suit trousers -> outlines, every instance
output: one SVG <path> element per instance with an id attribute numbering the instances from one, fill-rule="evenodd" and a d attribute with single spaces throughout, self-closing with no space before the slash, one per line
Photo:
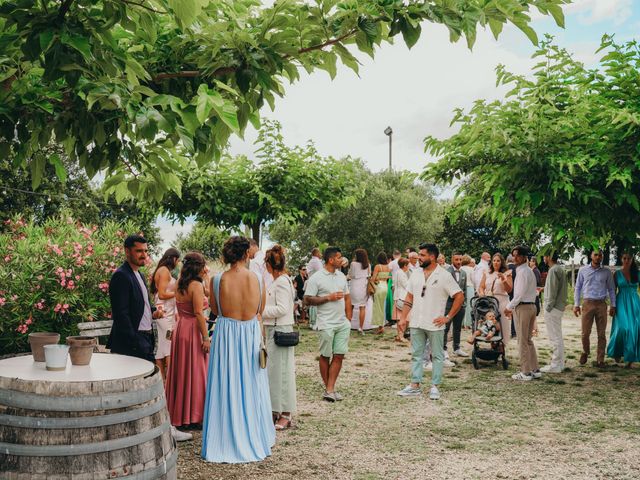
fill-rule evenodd
<path id="1" fill-rule="evenodd" d="M 602 300 L 594 300 L 584 299 L 582 310 L 582 337 L 583 353 L 590 354 L 590 337 L 594 321 L 595 320 L 597 335 L 597 362 L 604 362 L 606 346 L 607 307 L 606 301 Z"/>
<path id="2" fill-rule="evenodd" d="M 452 320 L 447 323 L 444 332 L 444 344 L 443 346 L 444 350 L 447 350 L 447 341 L 450 328 L 453 326 L 453 351 L 459 350 L 460 346 L 461 331 L 465 315 L 465 309 L 463 306 L 453 318 Z M 449 310 L 450 306 L 446 309 Z"/>
<path id="3" fill-rule="evenodd" d="M 538 370 L 538 362 L 536 349 L 532 339 L 532 335 L 536 318 L 536 306 L 533 304 L 521 304 L 516 306 L 513 314 L 518 334 L 517 337 L 522 373 L 529 374 L 533 371 Z"/>
<path id="4" fill-rule="evenodd" d="M 111 348 L 110 352 L 139 358 L 155 362 L 154 348 L 155 346 L 155 339 L 152 332 L 136 331 L 136 338 L 137 346 L 122 346 Z"/>

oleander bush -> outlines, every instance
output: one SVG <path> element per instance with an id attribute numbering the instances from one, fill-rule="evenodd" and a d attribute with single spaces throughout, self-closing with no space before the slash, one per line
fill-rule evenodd
<path id="1" fill-rule="evenodd" d="M 124 259 L 122 243 L 125 236 L 138 230 L 130 223 L 119 223 L 108 221 L 99 226 L 81 224 L 65 213 L 39 224 L 16 217 L 4 220 L 0 234 L 0 355 L 29 351 L 28 333 L 38 331 L 60 332 L 62 338 L 78 333 L 77 324 L 81 322 L 105 320 L 111 317 L 108 293 L 108 283 L 112 273 Z"/>

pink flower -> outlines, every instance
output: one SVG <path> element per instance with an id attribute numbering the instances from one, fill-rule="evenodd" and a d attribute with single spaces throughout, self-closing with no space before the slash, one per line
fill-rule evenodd
<path id="1" fill-rule="evenodd" d="M 112 318 L 112 314 L 113 313 L 109 312 L 106 314 L 106 318 L 110 319 Z"/>
<path id="2" fill-rule="evenodd" d="M 81 280 L 80 279 L 80 275 L 75 275 L 76 282 L 77 281 Z"/>
<path id="3" fill-rule="evenodd" d="M 54 312 L 57 313 L 62 309 L 62 305 L 58 303 L 54 308 Z"/>
<path id="4" fill-rule="evenodd" d="M 16 301 L 18 299 L 18 295 L 15 295 L 15 294 L 11 296 L 11 300 L 14 301 Z"/>
<path id="5" fill-rule="evenodd" d="M 6 299 L 4 297 L 0 297 L 0 306 L 2 306 L 6 303 Z"/>
<path id="6" fill-rule="evenodd" d="M 70 280 L 67 285 L 67 287 L 70 291 L 71 290 L 75 288 L 75 284 L 74 281 Z"/>
<path id="7" fill-rule="evenodd" d="M 60 285 L 63 287 L 66 287 L 66 280 L 65 282 L 64 278 L 60 281 Z"/>
<path id="8" fill-rule="evenodd" d="M 32 323 L 32 317 L 30 316 L 25 322 L 26 325 L 31 325 Z"/>
<path id="9" fill-rule="evenodd" d="M 11 259 L 12 257 L 10 255 L 6 255 L 4 258 L 4 261 L 7 263 L 12 260 Z"/>
<path id="10" fill-rule="evenodd" d="M 109 284 L 105 282 L 101 282 L 98 286 L 100 290 L 104 292 L 105 293 L 107 293 L 109 288 Z"/>
<path id="11" fill-rule="evenodd" d="M 64 303 L 66 304 L 63 305 L 63 309 L 67 310 L 69 308 L 69 304 Z"/>

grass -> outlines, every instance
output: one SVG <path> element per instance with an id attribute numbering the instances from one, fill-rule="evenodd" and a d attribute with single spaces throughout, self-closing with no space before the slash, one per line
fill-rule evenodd
<path id="1" fill-rule="evenodd" d="M 179 479 L 219 478 L 245 480 L 263 478 L 339 479 L 452 478 L 489 478 L 502 471 L 500 478 L 607 478 L 626 479 L 637 478 L 636 458 L 640 458 L 640 416 L 636 407 L 640 389 L 640 368 L 624 369 L 609 364 L 605 369 L 577 365 L 580 349 L 579 323 L 568 310 L 564 323 L 565 335 L 566 367 L 563 373 L 544 375 L 541 380 L 519 383 L 510 379 L 518 366 L 515 341 L 509 347 L 510 369 L 506 371 L 492 365 L 475 372 L 469 360 L 460 361 L 456 367 L 445 370 L 441 401 L 433 402 L 425 398 L 399 398 L 394 393 L 410 381 L 410 349 L 393 342 L 393 332 L 388 329 L 382 337 L 353 335 L 338 386 L 346 399 L 342 402 L 330 404 L 321 400 L 322 389 L 317 364 L 317 341 L 315 333 L 304 329 L 301 344 L 296 348 L 298 405 L 294 429 L 280 433 L 271 457 L 262 462 L 243 465 L 217 465 L 199 460 L 199 432 L 195 441 L 180 445 Z M 540 317 L 540 337 L 533 339 L 545 359 L 550 356 L 544 323 Z M 425 371 L 425 382 L 431 375 Z"/>

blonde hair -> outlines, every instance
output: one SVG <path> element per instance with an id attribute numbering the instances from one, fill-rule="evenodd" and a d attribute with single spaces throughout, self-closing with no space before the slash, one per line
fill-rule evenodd
<path id="1" fill-rule="evenodd" d="M 461 262 L 463 266 L 469 265 L 471 263 L 472 259 L 468 254 L 466 254 L 462 256 L 462 262 Z"/>

